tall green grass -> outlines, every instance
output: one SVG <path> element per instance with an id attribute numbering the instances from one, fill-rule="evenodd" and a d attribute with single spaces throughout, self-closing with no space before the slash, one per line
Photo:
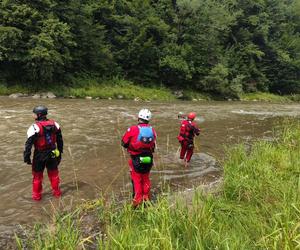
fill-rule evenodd
<path id="1" fill-rule="evenodd" d="M 171 92 L 171 91 L 167 89 L 162 87 L 158 88 L 152 88 L 135 85 L 129 82 L 117 83 L 119 84 L 111 85 L 106 83 L 98 84 L 88 85 L 84 87 L 71 87 L 68 91 L 68 95 L 78 97 L 82 97 L 89 96 L 95 98 L 106 99 L 111 98 L 116 99 L 128 99 L 151 100 L 175 100 L 175 96 Z"/>
<path id="2" fill-rule="evenodd" d="M 24 85 L 19 84 L 8 86 L 1 82 L 0 83 L 0 95 L 9 95 L 15 93 L 31 94 L 47 92 L 52 92 L 59 97 L 72 97 L 83 98 L 88 96 L 93 98 L 106 99 L 121 99 L 152 100 L 171 101 L 177 99 L 195 101 L 206 100 L 204 101 L 217 100 L 224 100 L 224 97 L 218 95 L 214 95 L 189 89 L 178 91 L 179 93 L 175 94 L 172 90 L 166 87 L 154 85 L 151 87 L 133 83 L 133 82 L 117 77 L 112 78 L 108 80 L 90 76 L 83 76 L 77 77 L 73 77 L 68 85 L 62 84 L 46 84 Z M 245 93 L 240 95 L 240 100 L 245 101 L 282 102 L 280 103 L 291 102 L 300 102 L 300 94 L 295 94 L 282 96 L 264 92 L 256 92 L 254 93 Z"/>
<path id="3" fill-rule="evenodd" d="M 240 95 L 240 99 L 244 101 L 256 101 L 275 102 L 289 102 L 294 101 L 292 100 L 298 101 L 295 95 L 286 96 L 276 95 L 271 93 L 263 92 L 256 92 L 252 93 L 245 93 Z"/>
<path id="4" fill-rule="evenodd" d="M 224 165 L 224 180 L 219 192 L 215 194 L 205 194 L 198 190 L 194 195 L 192 203 L 183 202 L 185 197 L 176 198 L 160 196 L 154 204 L 134 210 L 130 205 L 118 206 L 108 206 L 98 203 L 88 207 L 98 214 L 95 222 L 102 225 L 103 236 L 91 242 L 96 249 L 295 249 L 300 248 L 300 124 L 287 124 L 279 134 L 275 134 L 273 142 L 260 141 L 252 145 L 251 149 L 239 145 L 228 151 L 226 161 Z M 33 249 L 53 249 L 54 243 L 57 249 L 79 249 L 84 247 L 84 237 L 79 231 L 80 218 L 74 214 L 63 220 L 57 220 L 53 226 L 56 230 L 51 230 L 47 226 L 35 233 L 35 237 L 29 240 Z M 19 240 L 20 247 L 24 241 Z"/>
<path id="5" fill-rule="evenodd" d="M 46 225 L 40 224 L 36 224 L 32 230 L 27 236 L 31 240 L 23 241 L 16 235 L 18 249 L 32 249 L 36 250 L 45 249 L 75 249 L 83 246 L 83 241 L 81 238 L 81 232 L 79 228 L 80 220 L 79 213 L 79 209 L 76 209 L 74 212 L 66 214 L 55 214 L 52 222 Z"/>
<path id="6" fill-rule="evenodd" d="M 15 93 L 21 93 L 28 94 L 30 92 L 28 88 L 18 85 L 7 87 L 6 85 L 0 84 L 0 95 L 9 95 Z"/>
<path id="7" fill-rule="evenodd" d="M 70 86 L 65 86 L 57 84 L 48 85 L 36 87 L 37 86 L 30 86 L 24 87 L 20 85 L 16 85 L 8 87 L 0 84 L 0 95 L 9 95 L 13 93 L 19 93 L 32 94 L 38 92 L 47 92 L 52 91 L 56 96 L 63 97 L 67 97 L 72 96 L 82 98 L 89 96 L 94 98 L 107 99 L 111 98 L 114 99 L 125 99 L 148 100 L 155 100 L 170 101 L 176 99 L 171 90 L 164 87 L 149 87 L 135 84 L 129 81 L 122 79 L 115 78 L 107 81 L 101 80 L 84 78 L 79 80 Z"/>

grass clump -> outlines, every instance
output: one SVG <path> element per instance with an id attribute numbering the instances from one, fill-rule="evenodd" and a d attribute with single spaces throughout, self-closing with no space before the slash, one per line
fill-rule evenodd
<path id="1" fill-rule="evenodd" d="M 175 98 L 170 91 L 164 88 L 152 88 L 144 87 L 132 84 L 133 83 L 128 83 L 120 85 L 116 85 L 112 86 L 104 83 L 104 84 L 95 85 L 91 85 L 86 87 L 78 88 L 77 87 L 73 88 L 73 87 L 69 89 L 69 96 L 82 97 L 89 96 L 95 98 L 106 99 L 110 98 L 117 99 L 127 99 L 150 100 L 164 100 L 166 101 L 175 100 Z"/>
<path id="2" fill-rule="evenodd" d="M 80 246 L 84 246 L 81 238 L 81 232 L 79 228 L 79 221 L 80 223 L 79 215 L 79 211 L 78 209 L 73 212 L 66 214 L 55 214 L 54 217 L 53 222 L 46 225 L 40 224 L 36 224 L 33 229 L 28 236 L 29 240 L 23 241 L 17 235 L 16 237 L 17 245 L 18 249 L 32 249 L 36 250 L 45 249 L 75 249 Z"/>
<path id="3" fill-rule="evenodd" d="M 287 102 L 291 101 L 291 98 L 288 96 L 284 96 L 276 95 L 271 93 L 261 92 L 257 92 L 253 93 L 248 93 L 242 94 L 240 95 L 240 99 L 244 101 L 258 101 L 275 102 Z"/>
<path id="4" fill-rule="evenodd" d="M 9 95 L 15 93 L 30 94 L 52 92 L 59 97 L 69 97 L 71 96 L 81 98 L 89 96 L 90 97 L 102 99 L 124 99 L 147 100 L 152 100 L 171 101 L 177 99 L 168 88 L 161 86 L 156 86 L 150 87 L 134 84 L 133 82 L 117 77 L 107 80 L 94 77 L 82 76 L 81 77 L 73 78 L 70 85 L 56 84 L 25 86 L 17 85 L 9 86 L 0 83 L 0 95 Z"/>
<path id="5" fill-rule="evenodd" d="M 293 94 L 289 96 L 289 99 L 295 102 L 300 102 L 300 94 Z"/>
<path id="6" fill-rule="evenodd" d="M 15 93 L 23 93 L 27 94 L 31 91 L 29 89 L 23 86 L 19 85 L 8 86 L 3 84 L 0 84 L 0 95 L 9 95 Z"/>

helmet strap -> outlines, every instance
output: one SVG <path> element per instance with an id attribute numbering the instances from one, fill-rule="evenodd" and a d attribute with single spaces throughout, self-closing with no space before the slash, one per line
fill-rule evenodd
<path id="1" fill-rule="evenodd" d="M 143 123 L 147 124 L 150 122 L 141 118 L 138 118 L 138 122 L 139 124 Z"/>
<path id="2" fill-rule="evenodd" d="M 37 120 L 38 121 L 47 120 L 47 119 L 46 115 L 39 115 L 38 113 L 36 121 Z"/>

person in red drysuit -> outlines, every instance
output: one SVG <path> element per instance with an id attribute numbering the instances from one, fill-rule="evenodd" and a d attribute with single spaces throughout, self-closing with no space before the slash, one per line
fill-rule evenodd
<path id="1" fill-rule="evenodd" d="M 156 133 L 154 129 L 149 124 L 151 117 L 151 112 L 147 109 L 140 109 L 138 116 L 138 125 L 131 126 L 125 133 L 122 138 L 121 145 L 126 148 L 130 156 L 130 158 L 128 162 L 130 167 L 130 173 L 133 186 L 133 206 L 135 207 L 145 201 L 150 201 L 150 192 L 151 184 L 149 176 L 151 168 L 153 164 L 153 153 L 155 148 L 156 138 Z"/>
<path id="2" fill-rule="evenodd" d="M 194 112 L 192 112 L 188 114 L 187 119 L 183 120 L 181 123 L 180 131 L 178 137 L 177 137 L 180 144 L 181 144 L 180 159 L 184 159 L 185 163 L 186 167 L 190 161 L 193 154 L 194 144 L 194 136 L 197 135 L 197 137 L 200 133 L 200 129 L 196 126 L 198 125 L 194 122 L 196 115 Z"/>
<path id="3" fill-rule="evenodd" d="M 61 197 L 61 191 L 59 185 L 60 180 L 59 175 L 58 166 L 61 160 L 61 155 L 63 152 L 63 140 L 61 130 L 59 124 L 53 120 L 48 120 L 47 117 L 48 109 L 43 106 L 38 106 L 33 109 L 33 116 L 35 120 L 34 124 L 30 126 L 27 132 L 27 140 L 25 144 L 25 148 L 23 156 L 24 158 L 24 162 L 32 166 L 32 174 L 33 178 L 32 185 L 32 200 L 41 200 L 42 196 L 42 192 L 43 172 L 46 166 L 49 179 L 51 184 L 53 196 L 57 197 Z M 31 163 L 31 149 L 34 144 L 34 151 L 33 160 Z"/>

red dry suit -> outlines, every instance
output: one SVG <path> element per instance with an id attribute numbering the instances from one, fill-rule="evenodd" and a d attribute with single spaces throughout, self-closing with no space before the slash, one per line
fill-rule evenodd
<path id="1" fill-rule="evenodd" d="M 51 184 L 53 195 L 58 198 L 61 194 L 61 191 L 59 187 L 59 183 L 60 181 L 58 167 L 61 159 L 61 155 L 63 152 L 63 140 L 59 124 L 52 120 L 42 119 L 44 120 L 37 120 L 33 125 L 28 128 L 27 134 L 28 138 L 25 144 L 24 157 L 24 162 L 32 165 L 32 173 L 33 177 L 32 188 L 32 199 L 36 200 L 40 200 L 42 197 L 42 192 L 43 172 L 46 166 L 48 175 Z M 56 149 L 60 150 L 60 156 L 56 158 L 52 151 Z M 34 154 L 32 164 L 31 163 L 30 154 L 31 156 L 31 149 L 34 144 Z"/>
<path id="2" fill-rule="evenodd" d="M 180 131 L 178 136 L 178 140 L 181 144 L 180 159 L 185 159 L 186 162 L 190 162 L 191 158 L 193 154 L 194 144 L 194 136 L 197 135 L 197 137 L 200 133 L 200 129 L 197 127 L 196 123 L 188 119 L 189 120 L 183 120 L 181 123 Z"/>
<path id="3" fill-rule="evenodd" d="M 149 195 L 150 193 L 151 183 L 149 177 L 151 168 L 153 164 L 153 154 L 155 147 L 156 137 L 156 133 L 154 129 L 148 124 L 144 123 L 140 123 L 127 129 L 122 139 L 122 146 L 126 148 L 131 157 L 128 162 L 130 167 L 130 171 L 133 188 L 133 205 L 136 206 L 143 202 L 150 199 Z M 151 157 L 151 163 L 145 163 L 141 162 L 141 157 Z"/>

